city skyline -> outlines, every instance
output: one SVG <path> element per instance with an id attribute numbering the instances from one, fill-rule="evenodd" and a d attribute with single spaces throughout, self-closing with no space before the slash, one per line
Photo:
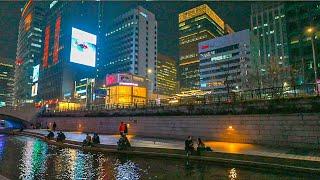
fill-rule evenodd
<path id="1" fill-rule="evenodd" d="M 178 2 L 108 2 L 104 2 L 106 5 L 106 14 L 108 21 L 106 25 L 110 26 L 113 19 L 122 14 L 139 5 L 154 13 L 159 25 L 159 40 L 158 51 L 167 55 L 177 58 L 178 56 L 178 35 L 179 31 L 177 26 L 178 22 L 178 14 L 189 9 L 206 3 L 227 23 L 236 31 L 250 28 L 250 7 L 251 3 L 247 2 L 240 2 L 236 3 L 232 2 L 211 2 L 202 1 L 198 2 L 185 2 L 182 4 Z M 0 37 L 0 57 L 7 57 L 13 59 L 16 57 L 16 45 L 18 34 L 18 27 L 21 14 L 20 9 L 24 7 L 25 2 L 0 2 L 0 15 L 1 19 L 7 19 L 0 22 L 0 32 L 4 35 Z M 93 4 L 97 2 L 89 2 Z"/>

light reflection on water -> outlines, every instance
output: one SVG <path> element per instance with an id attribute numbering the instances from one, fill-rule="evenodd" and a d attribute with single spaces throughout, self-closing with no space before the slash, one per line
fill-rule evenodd
<path id="1" fill-rule="evenodd" d="M 122 180 L 155 179 L 228 179 L 232 180 L 243 179 L 308 179 L 300 175 L 286 175 L 285 172 L 281 174 L 276 174 L 264 172 L 264 173 L 252 170 L 238 169 L 240 168 L 219 166 L 210 164 L 190 162 L 172 159 L 154 159 L 139 157 L 129 157 L 121 155 L 117 155 L 96 153 L 85 152 L 76 149 L 60 148 L 47 144 L 38 139 L 28 137 L 16 136 L 12 136 L 8 137 L 0 135 L 0 174 L 12 179 L 25 179 L 29 180 L 36 179 L 77 179 Z"/>

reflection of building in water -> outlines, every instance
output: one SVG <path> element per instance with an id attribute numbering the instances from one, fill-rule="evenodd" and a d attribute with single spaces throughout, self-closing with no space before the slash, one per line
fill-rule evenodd
<path id="1" fill-rule="evenodd" d="M 236 180 L 237 178 L 237 173 L 235 168 L 232 168 L 229 172 L 229 179 L 232 180 Z"/>
<path id="2" fill-rule="evenodd" d="M 40 177 L 44 177 L 45 175 L 46 168 L 47 152 L 48 147 L 47 144 L 39 140 L 34 140 L 30 138 L 25 138 L 26 142 L 26 143 L 23 150 L 23 155 L 21 163 L 20 161 L 19 169 L 21 170 L 20 175 L 20 179 L 37 179 Z"/>
<path id="3" fill-rule="evenodd" d="M 1 134 L 0 135 L 0 160 L 2 160 L 5 146 L 5 136 Z"/>
<path id="4" fill-rule="evenodd" d="M 115 169 L 117 174 L 116 175 L 116 179 L 119 180 L 125 179 L 130 180 L 135 180 L 140 179 L 140 173 L 141 169 L 133 162 L 129 160 L 123 163 L 120 163 L 118 160 L 115 165 L 116 166 Z"/>

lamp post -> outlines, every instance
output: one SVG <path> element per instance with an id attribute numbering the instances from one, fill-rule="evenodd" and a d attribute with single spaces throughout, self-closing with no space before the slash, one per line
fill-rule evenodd
<path id="1" fill-rule="evenodd" d="M 315 50 L 314 39 L 315 35 L 314 37 L 315 28 L 314 27 L 310 27 L 307 29 L 307 33 L 311 35 L 311 39 L 312 51 L 313 55 L 314 71 L 314 80 L 316 87 L 315 86 L 316 93 L 318 96 L 318 91 L 317 76 L 318 78 L 317 73 L 317 68 L 316 55 Z"/>

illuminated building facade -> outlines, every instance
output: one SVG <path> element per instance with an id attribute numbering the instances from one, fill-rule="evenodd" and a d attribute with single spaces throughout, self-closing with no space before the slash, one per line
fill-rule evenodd
<path id="1" fill-rule="evenodd" d="M 289 60 L 293 70 L 296 77 L 297 75 L 296 82 L 298 85 L 306 83 L 315 83 L 314 66 L 312 47 L 311 39 L 312 35 L 306 31 L 311 27 L 313 28 L 313 39 L 315 46 L 315 56 L 317 67 L 317 74 L 319 79 L 320 67 L 320 61 L 319 63 L 320 52 L 320 2 L 302 2 L 304 3 L 295 2 L 291 3 L 289 2 L 285 4 L 284 12 L 286 19 L 288 32 L 287 32 L 289 47 Z"/>
<path id="2" fill-rule="evenodd" d="M 105 35 L 104 44 L 101 45 L 105 48 L 101 50 L 101 57 L 98 63 L 98 78 L 104 78 L 105 75 L 117 73 L 129 73 L 145 77 L 151 81 L 149 89 L 152 93 L 156 88 L 156 73 L 157 51 L 157 22 L 154 14 L 140 6 L 127 12 L 116 18 Z"/>
<path id="3" fill-rule="evenodd" d="M 148 91 L 147 89 L 148 83 L 145 77 L 124 73 L 122 74 L 112 74 L 107 76 L 106 79 L 106 92 L 107 90 L 106 99 L 106 106 L 109 107 L 113 107 L 134 106 L 141 106 L 146 104 L 147 102 L 147 97 Z"/>
<path id="4" fill-rule="evenodd" d="M 264 78 L 268 78 L 270 76 L 268 70 L 271 65 L 272 67 L 274 62 L 278 63 L 278 66 L 283 69 L 288 68 L 289 64 L 288 44 L 286 23 L 285 8 L 284 3 L 278 2 L 261 2 L 252 4 L 251 9 L 251 31 L 258 37 L 260 47 L 259 48 L 260 56 L 258 57 L 261 65 L 260 69 L 260 73 Z M 264 83 L 260 85 L 263 87 L 268 87 L 268 84 Z M 283 73 L 282 76 L 285 77 L 289 74 L 287 73 Z M 281 85 L 285 82 L 280 82 Z"/>
<path id="5" fill-rule="evenodd" d="M 157 59 L 157 88 L 156 90 L 157 94 L 168 95 L 172 95 L 177 93 L 177 80 L 176 78 L 177 74 L 176 65 L 176 61 L 171 57 L 166 56 L 159 53 Z"/>
<path id="6" fill-rule="evenodd" d="M 225 23 L 208 5 L 204 4 L 179 14 L 179 66 L 178 77 L 180 84 L 180 91 L 190 90 L 195 89 L 199 89 L 200 85 L 199 65 L 198 48 L 198 43 L 202 41 L 222 36 L 229 33 L 233 32 L 232 28 Z"/>
<path id="7" fill-rule="evenodd" d="M 252 4 L 251 9 L 251 30 L 258 38 L 260 46 L 259 48 L 260 52 L 260 60 L 262 65 L 263 65 L 269 62 L 271 58 L 279 58 L 279 63 L 283 63 L 288 64 L 288 47 L 286 27 L 286 18 L 284 12 L 284 4 L 277 2 L 273 2 L 271 3 L 256 3 Z"/>
<path id="8" fill-rule="evenodd" d="M 93 102 L 94 98 L 94 93 L 95 79 L 85 78 L 75 81 L 75 88 L 74 97 L 76 101 L 77 102 L 78 102 L 82 105 L 86 106 L 86 107 L 90 106 Z"/>
<path id="9" fill-rule="evenodd" d="M 39 3 L 29 0 L 26 4 L 22 9 L 21 17 L 19 25 L 19 32 L 17 44 L 17 49 L 15 67 L 15 81 L 14 90 L 15 104 L 19 105 L 23 105 L 25 103 L 33 103 L 37 95 L 37 91 L 34 89 L 36 85 L 33 81 L 33 73 L 34 67 L 40 63 L 42 48 L 42 34 L 43 30 L 42 25 L 45 14 L 46 8 L 46 3 Z"/>
<path id="10" fill-rule="evenodd" d="M 14 80 L 14 60 L 10 59 L 2 58 L 0 56 L 0 107 L 7 106 L 13 106 L 13 98 Z"/>
<path id="11" fill-rule="evenodd" d="M 314 37 L 315 47 L 320 47 L 319 35 L 320 23 L 319 19 L 320 15 L 320 3 L 316 2 L 306 2 L 302 3 L 296 2 L 291 3 L 281 2 L 274 2 L 272 3 L 256 3 L 251 6 L 251 28 L 255 34 L 259 37 L 260 51 L 260 58 L 262 65 L 267 64 L 271 58 L 276 58 L 278 62 L 288 68 L 295 83 L 299 85 L 306 83 L 314 83 L 314 66 L 311 41 L 311 35 L 306 32 L 309 26 L 314 28 Z M 320 53 L 316 49 L 316 59 Z M 318 75 L 319 73 L 319 67 L 318 69 Z"/>
<path id="12" fill-rule="evenodd" d="M 46 15 L 43 34 L 43 45 L 42 56 L 40 66 L 39 88 L 38 93 L 40 98 L 43 102 L 50 101 L 55 103 L 60 101 L 75 100 L 75 81 L 78 81 L 84 78 L 89 78 L 94 77 L 96 60 L 96 48 L 98 20 L 97 12 L 98 8 L 97 4 L 93 2 L 84 2 L 58 1 L 52 1 L 50 4 L 49 10 Z"/>
<path id="13" fill-rule="evenodd" d="M 248 30 L 244 30 L 238 32 L 209 40 L 199 43 L 200 72 L 201 90 L 207 90 L 211 91 L 211 94 L 227 95 L 233 91 L 245 90 L 251 88 L 250 76 L 251 72 L 254 72 L 259 65 L 257 61 L 258 51 L 258 42 L 254 35 Z"/>

